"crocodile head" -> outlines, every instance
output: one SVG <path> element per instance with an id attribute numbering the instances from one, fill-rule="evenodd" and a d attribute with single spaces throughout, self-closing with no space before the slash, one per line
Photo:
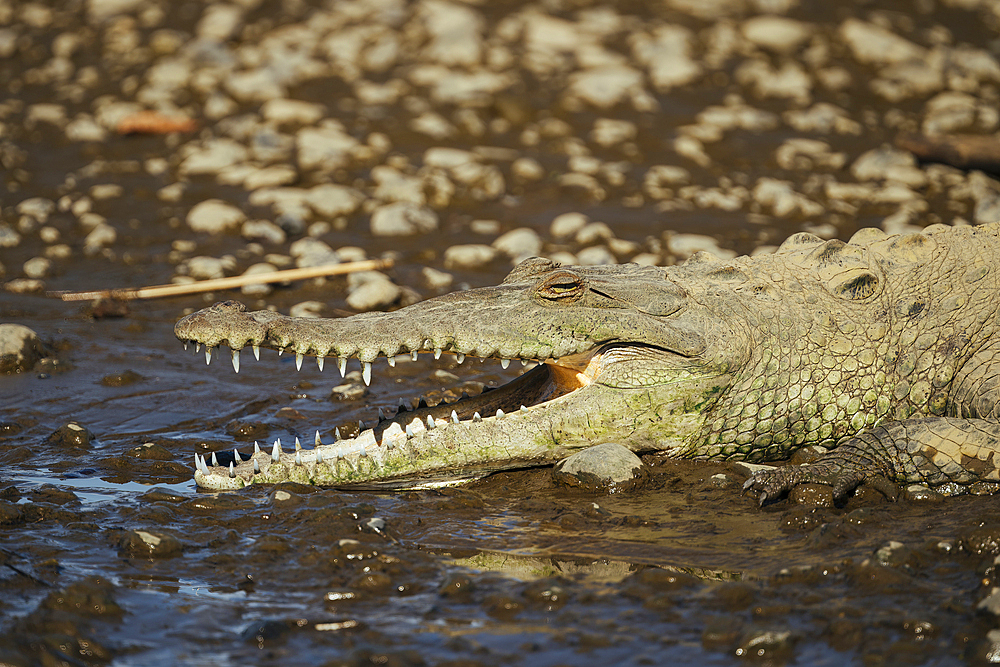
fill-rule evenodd
<path id="1" fill-rule="evenodd" d="M 636 451 L 660 450 L 676 456 L 689 451 L 711 405 L 730 382 L 729 370 L 747 354 L 744 338 L 695 302 L 664 268 L 629 265 L 578 267 L 532 257 L 516 266 L 500 285 L 443 295 L 390 313 L 367 313 L 341 319 L 291 318 L 268 311 L 248 312 L 242 304 L 225 301 L 182 318 L 174 328 L 178 339 L 213 348 L 224 344 L 232 349 L 234 368 L 239 369 L 239 351 L 247 346 L 294 352 L 299 364 L 304 356 L 335 360 L 342 368 L 348 358 L 361 360 L 365 382 L 369 382 L 372 362 L 382 355 L 392 364 L 397 355 L 427 353 L 499 359 L 505 368 L 510 360 L 537 361 L 539 365 L 500 388 L 453 403 L 402 411 L 353 437 L 322 445 L 318 433 L 314 448 L 282 453 L 279 446 L 228 466 L 211 467 L 197 455 L 195 479 L 200 487 L 217 490 L 238 488 L 251 483 L 293 481 L 324 485 L 367 483 L 402 486 L 471 476 L 499 469 L 551 463 L 578 449 L 604 441 L 620 441 Z"/>

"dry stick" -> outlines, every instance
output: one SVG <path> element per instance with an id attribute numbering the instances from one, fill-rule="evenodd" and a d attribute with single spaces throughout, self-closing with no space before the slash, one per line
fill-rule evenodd
<path id="1" fill-rule="evenodd" d="M 138 288 L 126 288 L 81 292 L 47 292 L 46 296 L 57 297 L 65 301 L 77 301 L 101 298 L 111 298 L 123 300 L 155 298 L 188 294 L 241 287 L 245 285 L 252 285 L 299 280 L 310 278 L 389 268 L 394 264 L 392 259 L 370 260 L 277 271 L 269 273 L 236 276 L 227 278 L 206 280 L 187 284 L 176 284 L 153 286 Z"/>

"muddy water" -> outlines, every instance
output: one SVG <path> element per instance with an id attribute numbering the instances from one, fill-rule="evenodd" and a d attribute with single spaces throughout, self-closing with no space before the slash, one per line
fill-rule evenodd
<path id="1" fill-rule="evenodd" d="M 803 230 L 841 239 L 869 224 L 900 232 L 932 223 L 985 223 L 1000 187 L 988 176 L 917 163 L 887 146 L 877 169 L 858 165 L 901 130 L 996 131 L 996 9 L 989 3 L 711 3 L 513 3 L 460 9 L 442 4 L 244 2 L 233 24 L 230 5 L 93 2 L 81 6 L 0 2 L 0 271 L 11 284 L 0 295 L 0 319 L 36 330 L 52 354 L 28 372 L 0 377 L 0 663 L 16 665 L 302 664 L 365 665 L 816 664 L 980 664 L 1000 653 L 997 498 L 971 497 L 892 503 L 866 487 L 839 508 L 779 501 L 762 509 L 739 492 L 746 473 L 723 465 L 656 461 L 647 485 L 627 494 L 597 494 L 558 485 L 546 468 L 501 473 L 455 488 L 384 493 L 281 485 L 225 494 L 199 493 L 192 482 L 193 455 L 330 435 L 420 395 L 439 399 L 507 381 L 520 371 L 474 360 L 377 363 L 371 388 L 347 401 L 331 396 L 339 375 L 266 352 L 235 375 L 224 357 L 208 366 L 171 336 L 177 317 L 221 298 L 241 298 L 255 308 L 321 301 L 328 317 L 350 312 L 348 278 L 286 286 L 263 300 L 226 293 L 131 303 L 123 317 L 95 317 L 92 308 L 45 298 L 40 292 L 162 284 L 191 274 L 191 257 L 225 258 L 230 275 L 266 258 L 294 264 L 290 244 L 308 236 L 343 254 L 396 259 L 388 278 L 414 298 L 501 280 L 512 256 L 456 263 L 445 250 L 463 244 L 491 245 L 503 231 L 534 230 L 542 254 L 672 263 L 697 248 L 747 253 Z M 334 170 L 308 164 L 288 146 L 316 119 L 275 120 L 263 103 L 284 98 L 316 104 L 358 142 Z M 306 188 L 330 182 L 354 186 L 366 204 L 337 216 L 252 198 L 268 187 Z M 281 222 L 280 237 L 198 228 L 188 214 L 210 197 L 228 201 L 250 218 Z M 195 118 L 201 130 L 162 136 L 118 136 L 119 103 Z M 435 212 L 436 228 L 408 234 L 376 233 L 368 223 L 373 211 L 398 200 Z M 434 147 L 477 150 L 484 180 L 423 164 Z M 509 77 L 496 89 L 465 80 L 475 95 L 457 96 L 430 66 Z M 641 41 L 666 25 L 680 27 L 690 42 L 647 61 Z M 596 71 L 641 75 L 636 88 L 592 93 L 579 82 Z M 196 170 L 187 160 L 220 137 L 244 147 L 244 153 Z M 558 234 L 550 224 L 563 213 L 582 213 L 600 226 Z M 312 44 L 364 25 L 364 49 Z M 762 37 L 750 20 L 773 12 L 796 22 Z M 427 266 L 451 274 L 451 286 L 428 286 L 421 272 Z M 805 124 L 800 114 L 816 106 L 840 120 Z M 602 140 L 596 127 L 620 120 L 620 139 Z M 390 167 L 404 184 L 393 190 L 374 167 Z M 673 233 L 693 233 L 694 248 L 675 245 Z M 39 256 L 52 261 L 40 274 L 24 264 Z M 85 241 L 103 223 L 115 237 Z M 659 164 L 683 169 L 658 181 Z M 321 64 L 306 67 L 297 46 Z M 657 85 L 656 71 L 680 78 Z"/>

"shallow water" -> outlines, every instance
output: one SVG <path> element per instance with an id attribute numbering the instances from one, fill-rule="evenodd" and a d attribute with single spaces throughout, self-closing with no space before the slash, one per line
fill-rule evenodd
<path id="1" fill-rule="evenodd" d="M 380 492 L 282 485 L 222 494 L 199 492 L 192 481 L 194 453 L 253 449 L 253 441 L 311 442 L 419 395 L 458 395 L 466 388 L 504 383 L 522 370 L 474 360 L 376 362 L 370 391 L 356 401 L 331 399 L 339 374 L 265 351 L 258 363 L 245 354 L 238 376 L 222 354 L 206 369 L 203 355 L 183 351 L 171 330 L 180 316 L 238 292 L 133 302 L 125 317 L 93 318 L 88 306 L 0 291 L 0 320 L 33 327 L 53 353 L 32 371 L 0 378 L 0 664 L 141 665 L 458 665 L 727 664 L 878 665 L 984 663 L 999 654 L 996 556 L 1000 553 L 996 497 L 891 503 L 867 487 L 841 507 L 823 509 L 782 500 L 761 508 L 740 490 L 746 473 L 722 464 L 653 461 L 653 478 L 638 491 L 609 495 L 561 487 L 546 468 L 503 472 L 450 489 Z M 868 87 L 886 63 L 860 64 L 838 36 L 838 25 L 856 16 L 927 47 L 967 47 L 997 53 L 997 15 L 986 3 L 957 7 L 901 3 L 719 3 L 719 16 L 701 14 L 689 4 L 514 3 L 475 7 L 492 48 L 515 40 L 497 26 L 519 10 L 600 23 L 617 12 L 627 21 L 602 43 L 632 64 L 629 35 L 666 21 L 689 28 L 701 64 L 748 18 L 767 9 L 811 25 L 812 37 L 793 53 L 774 53 L 743 43 L 704 76 L 654 96 L 659 109 L 641 110 L 623 102 L 599 110 L 564 97 L 581 61 L 559 51 L 549 79 L 512 64 L 517 82 L 483 106 L 440 103 L 417 83 L 395 104 L 362 104 L 338 72 L 288 83 L 287 97 L 319 103 L 361 141 L 375 131 L 391 139 L 392 152 L 330 172 L 297 171 L 292 188 L 330 182 L 353 184 L 377 205 L 371 166 L 389 162 L 412 178 L 429 147 L 490 148 L 507 189 L 485 199 L 468 187 L 438 209 L 438 230 L 409 236 L 375 236 L 363 208 L 341 220 L 285 219 L 289 238 L 273 245 L 250 244 L 234 230 L 215 235 L 193 232 L 185 222 L 192 206 L 211 197 L 233 202 L 254 219 L 282 218 L 218 173 L 183 175 L 181 149 L 218 136 L 238 136 L 239 118 L 260 129 L 261 99 L 242 100 L 218 116 L 203 111 L 212 92 L 239 95 L 222 80 L 205 92 L 191 75 L 164 101 L 145 86 L 151 65 L 175 55 L 201 73 L 237 54 L 247 69 L 264 59 L 253 44 L 288 27 L 319 30 L 340 11 L 367 22 L 362 5 L 288 2 L 246 3 L 242 36 L 208 46 L 192 37 L 208 4 L 144 5 L 106 21 L 87 14 L 89 7 L 0 2 L 0 54 L 0 223 L 23 237 L 0 251 L 5 281 L 22 277 L 24 262 L 52 250 L 41 229 L 53 227 L 72 254 L 54 262 L 43 287 L 54 291 L 167 284 L 191 255 L 232 256 L 239 272 L 309 233 L 337 249 L 353 246 L 397 261 L 389 277 L 425 298 L 452 288 L 496 284 L 511 266 L 506 256 L 472 267 L 445 267 L 445 248 L 458 244 L 490 244 L 500 233 L 525 226 L 538 232 L 544 253 L 580 253 L 588 243 L 554 237 L 549 224 L 559 214 L 578 211 L 606 224 L 623 246 L 601 240 L 621 261 L 646 252 L 664 263 L 679 260 L 665 231 L 706 235 L 725 250 L 747 253 L 803 230 L 846 239 L 859 227 L 976 222 L 986 196 L 973 193 L 976 175 L 913 164 L 909 195 L 844 202 L 826 194 L 825 181 L 854 183 L 849 167 L 859 156 L 926 122 L 929 99 L 946 84 L 892 103 Z M 60 124 L 30 121 L 32 104 L 58 103 L 67 115 L 99 115 L 105 96 L 190 114 L 201 122 L 199 134 L 70 140 Z M 709 163 L 699 166 L 675 150 L 674 139 L 710 104 L 774 113 L 772 128 L 722 130 L 723 140 L 704 140 Z M 752 61 L 810 63 L 808 101 L 757 94 L 739 67 Z M 285 286 L 265 299 L 242 299 L 255 308 L 321 301 L 331 316 L 346 313 L 347 278 Z M 966 78 L 954 62 L 947 83 L 981 106 L 964 131 L 990 132 L 1000 75 Z M 782 212 L 748 194 L 760 178 L 783 179 L 820 206 L 821 213 Z M 784 114 L 817 103 L 836 104 L 858 131 L 797 130 Z M 780 162 L 775 150 L 796 136 L 825 141 L 844 165 Z M 560 182 L 573 155 L 629 164 L 621 182 L 601 171 L 589 187 Z M 83 199 L 117 231 L 117 240 L 93 252 L 83 248 L 91 222 L 72 206 Z M 690 174 L 666 196 L 649 194 L 643 174 L 658 164 L 682 165 Z M 590 135 L 597 119 L 627 120 L 636 126 L 633 140 L 597 146 Z M 78 32 L 82 45 L 70 54 L 74 75 L 62 81 L 52 58 L 56 35 Z M 385 29 L 421 43 L 416 6 L 405 5 Z M 428 110 L 441 114 L 455 132 L 436 139 L 414 129 L 412 121 Z M 505 150 L 537 160 L 545 176 L 519 182 Z M 17 205 L 33 196 L 59 203 L 45 220 L 26 220 Z M 404 55 L 372 81 L 406 80 L 421 57 Z M 50 437 L 70 421 L 85 427 L 94 438 L 73 445 Z M 420 279 L 424 265 L 453 274 L 451 288 L 429 288 Z M 850 82 L 837 90 L 819 84 L 821 68 L 841 68 Z M 709 203 L 712 192 L 744 198 L 733 208 Z M 111 183 L 124 189 L 105 200 L 90 188 Z M 161 187 L 183 184 L 179 197 L 163 196 Z M 99 79 L 75 90 L 92 65 Z M 191 49 L 161 47 L 174 38 Z M 196 249 L 173 252 L 180 240 Z"/>

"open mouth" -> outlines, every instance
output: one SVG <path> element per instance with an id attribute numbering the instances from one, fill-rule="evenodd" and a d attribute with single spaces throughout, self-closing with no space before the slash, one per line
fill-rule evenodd
<path id="1" fill-rule="evenodd" d="M 467 396 L 450 403 L 444 401 L 430 406 L 422 398 L 414 409 L 402 404 L 396 413 L 387 416 L 380 409 L 377 421 L 359 424 L 357 435 L 343 438 L 337 428 L 333 443 L 322 441 L 317 430 L 313 449 L 302 449 L 299 440 L 295 442 L 295 457 L 319 463 L 323 461 L 319 446 L 333 444 L 336 458 L 348 460 L 355 456 L 377 456 L 427 431 L 457 423 L 471 423 L 503 419 L 515 412 L 527 412 L 593 384 L 600 375 L 602 358 L 610 345 L 557 359 L 524 359 L 521 363 L 537 365 L 507 383 L 495 388 L 486 387 L 479 395 Z M 196 455 L 196 468 L 202 475 L 219 474 L 235 476 L 241 463 L 255 460 L 261 452 L 256 442 L 253 456 L 234 451 L 203 457 Z M 366 385 L 371 383 L 372 362 L 362 362 L 362 376 Z M 277 463 L 282 453 L 280 441 L 275 441 L 270 451 L 270 458 Z M 412 360 L 420 353 L 429 353 L 440 359 L 443 350 L 437 348 L 419 350 L 410 353 Z M 343 357 L 329 358 L 344 372 L 347 359 Z M 233 351 L 233 369 L 239 371 L 239 349 Z M 296 367 L 301 368 L 304 354 L 296 353 Z M 462 364 L 467 355 L 451 351 Z M 499 359 L 503 368 L 509 367 L 511 359 Z M 206 348 L 206 362 L 212 359 L 212 348 Z M 324 357 L 317 357 L 318 368 L 324 369 Z M 199 351 L 202 344 L 195 340 L 190 341 Z M 395 357 L 387 357 L 390 366 L 395 366 Z M 253 352 L 259 359 L 259 348 Z M 255 461 L 254 470 L 260 470 Z"/>

